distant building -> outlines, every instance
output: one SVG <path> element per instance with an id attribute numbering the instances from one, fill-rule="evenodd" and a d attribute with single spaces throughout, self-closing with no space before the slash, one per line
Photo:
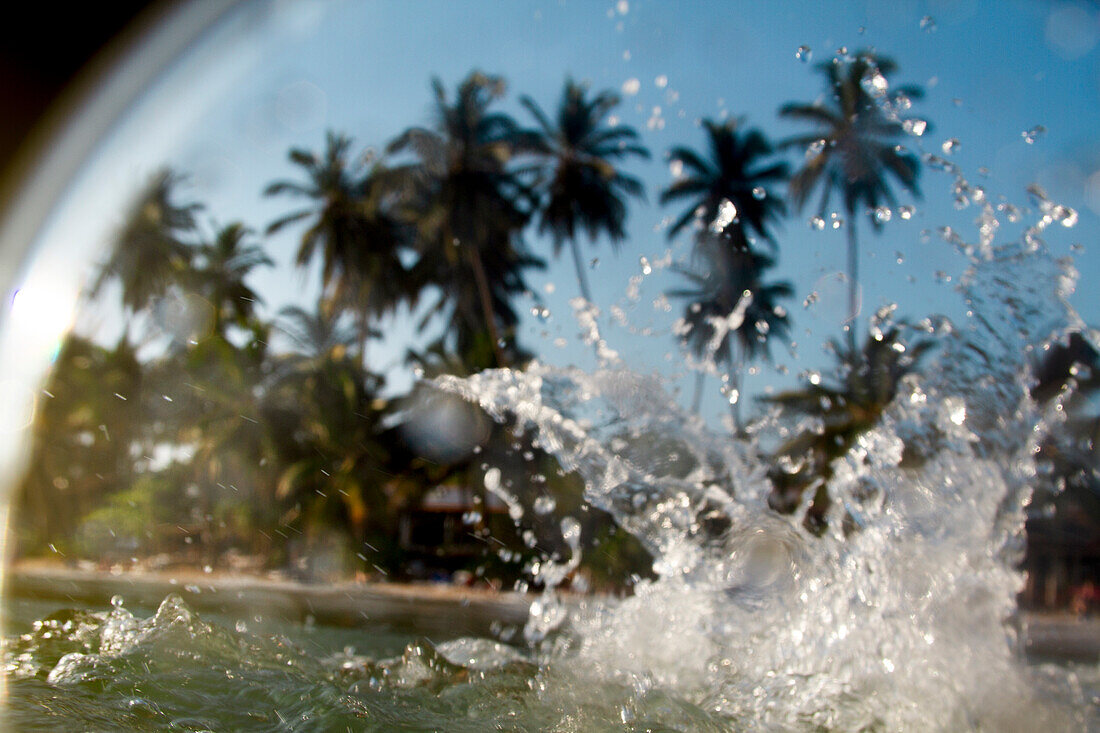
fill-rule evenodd
<path id="1" fill-rule="evenodd" d="M 1100 519 L 1076 503 L 1063 501 L 1056 512 L 1029 517 L 1027 523 L 1028 546 L 1023 568 L 1027 573 L 1026 586 L 1020 596 L 1021 607 L 1032 609 L 1063 609 L 1069 607 L 1075 593 L 1087 583 L 1100 584 Z"/>
<path id="2" fill-rule="evenodd" d="M 514 532 L 505 504 L 492 493 L 482 497 L 467 487 L 443 485 L 429 491 L 417 507 L 402 513 L 399 524 L 399 547 L 408 554 L 408 565 L 422 568 L 426 576 L 439 571 L 452 572 L 482 557 L 488 540 L 477 535 L 475 531 L 480 527 L 488 528 L 490 535 Z"/>

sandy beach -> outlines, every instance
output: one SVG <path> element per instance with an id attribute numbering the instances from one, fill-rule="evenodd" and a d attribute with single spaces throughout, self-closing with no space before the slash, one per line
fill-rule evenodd
<path id="1" fill-rule="evenodd" d="M 483 587 L 464 587 L 435 583 L 391 583 L 343 581 L 328 583 L 307 583 L 262 576 L 197 570 L 116 572 L 73 568 L 54 563 L 21 562 L 8 569 L 4 594 L 16 597 L 107 607 L 115 594 L 123 597 L 128 605 L 154 607 L 166 596 L 176 592 L 195 610 L 222 613 L 253 613 L 260 608 L 267 617 L 295 623 L 311 620 L 319 624 L 347 627 L 381 624 L 396 629 L 436 634 L 490 636 L 495 625 L 516 626 L 524 624 L 533 596 Z M 1100 617 L 1079 618 L 1069 613 L 1020 612 L 1019 627 L 1028 654 L 1037 658 L 1088 661 L 1100 661 Z"/>
<path id="2" fill-rule="evenodd" d="M 39 562 L 21 562 L 9 568 L 5 580 L 5 596 L 107 607 L 112 597 L 119 594 L 129 606 L 156 607 L 168 594 L 178 594 L 195 610 L 223 613 L 252 613 L 261 608 L 265 616 L 292 622 L 311 620 L 319 624 L 348 627 L 379 623 L 393 628 L 452 635 L 489 635 L 494 624 L 522 625 L 526 620 L 531 598 L 527 595 L 484 588 L 425 583 L 411 584 L 343 581 L 330 583 L 306 583 L 276 578 L 219 572 L 206 573 L 195 569 L 166 571 L 100 571 Z"/>

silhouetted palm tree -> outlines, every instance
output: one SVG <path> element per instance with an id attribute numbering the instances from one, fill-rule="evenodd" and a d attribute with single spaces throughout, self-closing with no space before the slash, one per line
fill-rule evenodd
<path id="1" fill-rule="evenodd" d="M 406 273 L 399 254 L 408 244 L 407 230 L 393 212 L 400 195 L 389 190 L 384 170 L 379 166 L 367 171 L 365 158 L 350 160 L 351 139 L 331 132 L 327 134 L 325 151 L 322 158 L 302 149 L 291 149 L 289 159 L 304 170 L 307 182 L 277 181 L 265 188 L 265 195 L 287 194 L 312 200 L 311 205 L 283 216 L 270 224 L 266 232 L 273 233 L 297 222 L 311 221 L 303 233 L 296 257 L 297 266 L 303 267 L 320 256 L 323 292 L 340 307 L 353 310 L 358 324 L 361 356 L 370 330 L 369 321 L 388 312 L 409 295 Z"/>
<path id="2" fill-rule="evenodd" d="M 356 340 L 354 332 L 341 323 L 341 314 L 334 309 L 329 302 L 322 298 L 318 303 L 315 311 L 308 311 L 299 306 L 287 306 L 280 310 L 282 321 L 278 327 L 291 338 L 295 345 L 295 353 L 300 358 L 315 361 L 331 358 L 342 358 Z"/>
<path id="3" fill-rule="evenodd" d="M 789 282 L 763 283 L 763 274 L 775 264 L 771 258 L 751 251 L 739 227 L 735 229 L 743 246 L 730 246 L 725 237 L 713 236 L 700 239 L 695 250 L 694 268 L 677 270 L 691 282 L 691 288 L 669 291 L 673 297 L 688 299 L 680 341 L 700 359 L 710 360 L 729 369 L 731 406 L 735 429 L 740 429 L 741 378 L 745 364 L 758 358 L 770 359 L 770 340 L 774 338 L 786 339 L 789 331 L 789 319 L 779 300 L 790 297 L 794 290 Z M 694 409 L 698 410 L 704 372 L 699 372 Z"/>
<path id="4" fill-rule="evenodd" d="M 882 222 L 876 211 L 880 206 L 897 204 L 888 179 L 892 178 L 918 197 L 919 162 L 916 156 L 904 150 L 899 144 L 906 134 L 903 119 L 884 110 L 882 98 L 890 94 L 912 99 L 923 95 L 919 88 L 906 86 L 889 93 L 887 76 L 897 70 L 894 61 L 863 50 L 852 61 L 830 60 L 817 66 L 826 79 L 826 98 L 824 102 L 785 104 L 780 111 L 781 116 L 807 122 L 816 128 L 813 133 L 786 140 L 782 145 L 806 150 L 805 162 L 790 180 L 789 193 L 794 206 L 801 210 L 814 188 L 822 189 L 817 215 L 824 216 L 833 192 L 841 196 L 847 217 L 849 297 L 849 319 L 855 319 L 858 309 L 858 250 L 856 216 L 866 211 L 875 230 L 881 229 Z M 853 329 L 849 329 L 850 344 L 854 343 Z"/>
<path id="5" fill-rule="evenodd" d="M 670 228 L 668 235 L 671 239 L 694 220 L 708 227 L 726 214 L 724 201 L 732 204 L 738 221 L 774 246 L 775 241 L 769 225 L 785 213 L 784 200 L 767 187 L 785 180 L 790 172 L 786 162 L 765 162 L 773 152 L 773 147 L 758 129 L 741 130 L 742 121 L 732 120 L 721 123 L 704 119 L 703 126 L 707 133 L 709 157 L 705 157 L 686 147 L 675 147 L 669 153 L 669 159 L 683 163 L 685 174 L 661 193 L 661 204 L 687 199 L 689 206 Z"/>
<path id="6" fill-rule="evenodd" d="M 130 208 L 116 237 L 111 254 L 103 266 L 91 292 L 93 298 L 109 280 L 116 279 L 121 287 L 122 304 L 131 315 L 147 307 L 185 274 L 191 263 L 193 249 L 188 240 L 195 227 L 194 213 L 201 207 L 194 203 L 179 205 L 173 201 L 175 190 L 182 178 L 168 170 L 162 170 L 155 175 Z"/>
<path id="7" fill-rule="evenodd" d="M 418 284 L 438 286 L 442 297 L 429 315 L 449 309 L 449 326 L 458 341 L 457 351 L 462 355 L 485 350 L 498 367 L 510 363 L 503 348 L 515 339 L 511 332 L 519 320 L 509 301 L 512 295 L 526 291 L 522 270 L 542 263 L 527 253 L 520 237 L 534 196 L 509 166 L 520 129 L 510 116 L 489 111 L 490 105 L 504 94 L 503 79 L 474 71 L 459 85 L 452 103 L 441 81 L 433 80 L 436 122 L 432 129 L 416 127 L 408 129 L 389 145 L 389 152 L 413 154 L 416 161 L 398 170 L 413 191 L 412 204 L 417 219 L 419 260 L 412 270 Z"/>
<path id="8" fill-rule="evenodd" d="M 553 236 L 555 258 L 566 240 L 570 243 L 581 294 L 591 304 L 592 297 L 577 240 L 578 230 L 583 230 L 594 244 L 601 233 L 607 235 L 613 248 L 617 248 L 625 238 L 626 197 L 644 197 L 644 188 L 639 180 L 618 170 L 614 163 L 631 156 L 649 158 L 648 150 L 636 142 L 638 135 L 633 128 L 623 125 L 607 126 L 607 116 L 621 99 L 607 90 L 589 98 L 587 86 L 566 79 L 555 121 L 551 120 L 531 98 L 525 96 L 520 101 L 538 121 L 539 129 L 527 133 L 526 141 L 531 151 L 542 159 L 547 174 L 540 180 L 544 191 L 539 210 L 539 231 Z"/>
<path id="9" fill-rule="evenodd" d="M 804 491 L 813 488 L 816 492 L 807 522 L 821 528 L 829 502 L 827 483 L 832 476 L 831 461 L 846 454 L 861 434 L 874 427 L 895 396 L 903 377 L 915 370 L 920 360 L 935 343 L 922 340 L 907 343 L 903 341 L 901 329 L 895 326 L 868 337 L 861 349 L 831 341 L 832 349 L 837 358 L 836 376 L 832 384 L 818 378 L 799 389 L 764 398 L 766 402 L 777 405 L 785 416 L 793 418 L 818 418 L 818 428 L 805 429 L 780 446 L 775 453 L 777 469 L 771 473 L 776 488 L 772 498 L 774 507 L 783 511 L 795 510 Z"/>
<path id="10" fill-rule="evenodd" d="M 374 166 L 360 183 L 360 224 L 363 234 L 362 246 L 351 253 L 351 257 L 343 263 L 341 274 L 334 287 L 332 297 L 338 308 L 356 314 L 359 353 L 364 354 L 366 340 L 377 333 L 369 326 L 372 322 L 390 313 L 401 303 L 414 303 L 418 295 L 417 286 L 401 259 L 405 253 L 411 253 L 414 242 L 414 226 L 408 221 L 402 208 L 405 204 L 404 194 L 396 185 L 395 176 L 380 164 Z"/>
<path id="11" fill-rule="evenodd" d="M 247 243 L 247 239 L 252 232 L 239 222 L 227 225 L 219 230 L 212 241 L 201 244 L 197 249 L 198 263 L 193 273 L 189 276 L 195 288 L 211 305 L 214 311 L 214 332 L 223 335 L 227 326 L 231 323 L 247 329 L 250 321 L 254 318 L 257 304 L 262 304 L 263 300 L 245 281 L 250 272 L 257 267 L 274 265 L 260 245 Z"/>

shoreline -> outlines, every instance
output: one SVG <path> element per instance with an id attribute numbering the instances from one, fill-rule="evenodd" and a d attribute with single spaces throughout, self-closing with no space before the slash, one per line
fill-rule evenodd
<path id="1" fill-rule="evenodd" d="M 311 619 L 320 624 L 347 627 L 381 624 L 397 629 L 439 634 L 488 636 L 495 625 L 520 626 L 526 622 L 533 597 L 515 592 L 427 583 L 390 583 L 346 581 L 305 583 L 293 580 L 222 572 L 207 573 L 191 569 L 176 571 L 130 571 L 116 572 L 73 568 L 53 563 L 19 562 L 7 568 L 4 580 L 4 597 L 110 606 L 110 598 L 119 594 L 127 605 L 156 608 L 166 596 L 175 593 L 198 612 L 236 613 L 262 610 L 267 617 L 297 624 Z"/>
<path id="2" fill-rule="evenodd" d="M 183 569 L 174 572 L 143 570 L 117 572 L 72 568 L 55 563 L 19 562 L 6 569 L 4 597 L 109 607 L 112 596 L 120 595 L 128 605 L 156 608 L 166 596 L 175 593 L 198 612 L 254 614 L 260 608 L 272 620 L 294 623 L 312 622 L 345 628 L 380 624 L 401 631 L 450 636 L 492 636 L 500 626 L 521 627 L 527 620 L 530 605 L 537 595 L 434 583 L 365 582 L 352 580 L 310 583 L 256 575 Z M 1100 617 L 1079 618 L 1067 612 L 1019 612 L 1017 624 L 1027 654 L 1034 659 L 1092 662 L 1100 660 Z"/>

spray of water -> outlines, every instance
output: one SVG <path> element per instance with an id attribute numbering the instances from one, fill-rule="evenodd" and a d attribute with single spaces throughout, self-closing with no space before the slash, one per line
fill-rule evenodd
<path id="1" fill-rule="evenodd" d="M 966 260 L 958 291 L 968 308 L 963 323 L 930 316 L 894 345 L 903 352 L 920 332 L 935 335 L 939 349 L 919 372 L 907 376 L 881 420 L 833 464 L 826 534 L 817 537 L 804 527 L 808 503 L 792 515 L 782 516 L 768 508 L 770 463 L 759 450 L 778 423 L 758 425 L 753 443 L 712 432 L 680 411 L 657 378 L 634 373 L 611 361 L 593 373 L 534 364 L 525 370 L 490 371 L 465 379 L 442 377 L 435 385 L 478 404 L 491 415 L 537 435 L 537 443 L 585 479 L 587 501 L 609 512 L 654 553 L 657 581 L 641 583 L 629 601 L 584 603 L 568 617 L 555 590 L 569 566 L 547 565 L 541 580 L 548 590 L 533 612 L 526 634 L 533 643 L 561 634 L 543 650 L 552 663 L 565 663 L 595 680 L 617 680 L 643 697 L 654 689 L 671 690 L 709 713 L 765 729 L 883 730 L 1032 729 L 1044 725 L 1082 725 L 1081 714 L 1042 698 L 1031 671 L 1021 664 L 1012 621 L 1020 588 L 1025 510 L 1035 484 L 1037 447 L 1060 412 L 1044 415 L 1030 398 L 1031 366 L 1051 345 L 1075 332 L 1093 339 L 1067 302 L 1077 279 L 1071 262 L 1053 258 L 1040 236 L 1052 223 L 1073 224 L 1074 213 L 1032 188 L 1037 218 L 1018 240 L 999 245 L 997 212 L 949 163 L 957 192 L 981 206 L 975 243 L 953 231 L 946 236 Z M 894 309 L 885 309 L 871 322 L 870 336 L 882 341 Z"/>

